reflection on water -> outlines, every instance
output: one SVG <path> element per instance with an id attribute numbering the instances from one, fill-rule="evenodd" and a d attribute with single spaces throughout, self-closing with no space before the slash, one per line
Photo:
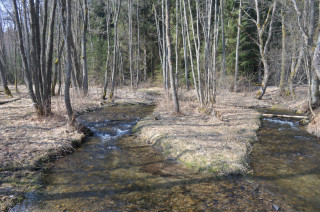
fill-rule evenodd
<path id="1" fill-rule="evenodd" d="M 320 211 L 320 154 L 319 156 L 320 143 L 317 138 L 307 133 L 299 124 L 297 120 L 276 119 L 264 118 L 261 129 L 259 132 L 259 142 L 255 144 L 252 153 L 252 165 L 255 177 L 259 184 L 263 184 L 271 191 L 285 199 L 286 203 L 293 207 L 297 211 Z"/>
<path id="2" fill-rule="evenodd" d="M 112 107 L 102 111 L 85 114 L 79 120 L 85 122 L 92 130 L 94 134 L 77 152 L 55 162 L 55 166 L 50 170 L 45 180 L 45 187 L 38 193 L 30 193 L 22 204 L 15 207 L 12 211 L 174 211 L 269 211 L 278 206 L 284 211 L 293 210 L 283 202 L 283 198 L 298 210 L 307 210 L 320 209 L 317 206 L 319 194 L 318 156 L 316 154 L 319 148 L 319 143 L 302 130 L 291 130 L 288 135 L 283 133 L 293 128 L 284 120 L 279 121 L 265 120 L 260 135 L 261 141 L 254 146 L 252 164 L 256 178 L 246 178 L 235 176 L 221 178 L 208 174 L 193 173 L 174 161 L 164 159 L 160 151 L 153 147 L 144 145 L 136 136 L 130 135 L 130 131 L 134 124 L 142 117 L 152 112 L 153 107 L 138 105 L 122 106 Z M 295 128 L 299 129 L 298 123 L 293 123 Z M 269 188 L 272 192 L 266 191 L 265 187 Z M 285 131 L 279 131 L 282 127 Z"/>

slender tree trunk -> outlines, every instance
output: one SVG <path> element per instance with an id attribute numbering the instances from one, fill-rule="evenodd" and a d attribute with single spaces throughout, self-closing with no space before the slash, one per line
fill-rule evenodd
<path id="1" fill-rule="evenodd" d="M 20 22 L 20 18 L 19 18 L 17 5 L 16 0 L 12 0 L 14 8 L 14 15 L 15 19 L 16 27 L 18 31 L 20 51 L 21 57 L 23 62 L 24 70 L 24 77 L 26 85 L 28 89 L 28 92 L 32 101 L 34 104 L 36 110 L 38 109 L 38 105 L 37 102 L 36 97 L 33 90 L 33 85 L 30 72 L 27 58 L 24 47 L 24 40 L 22 35 L 22 31 Z"/>
<path id="2" fill-rule="evenodd" d="M 292 56 L 291 63 L 291 70 L 288 81 L 288 85 L 290 93 L 291 98 L 293 99 L 295 97 L 294 86 L 294 79 L 300 67 L 302 61 L 303 55 L 303 49 L 304 48 L 300 47 L 298 58 L 297 59 L 297 55 L 293 54 Z M 294 47 L 293 49 L 295 50 L 296 41 L 294 41 Z"/>
<path id="3" fill-rule="evenodd" d="M 214 35 L 213 39 L 212 56 L 212 101 L 212 105 L 216 103 L 216 96 L 217 94 L 216 89 L 217 85 L 216 68 L 216 61 L 217 51 L 218 33 L 218 12 L 218 0 L 215 0 L 214 25 Z"/>
<path id="4" fill-rule="evenodd" d="M 176 0 L 176 14 L 175 12 L 176 20 L 176 31 L 175 48 L 175 60 L 176 58 L 175 63 L 175 82 L 176 86 L 178 86 L 179 76 L 179 51 L 178 53 L 179 38 L 178 33 L 179 35 L 179 28 L 178 30 L 179 24 L 179 0 Z"/>
<path id="5" fill-rule="evenodd" d="M 281 10 L 281 15 L 282 33 L 282 58 L 281 67 L 280 82 L 279 86 L 280 90 L 280 95 L 283 95 L 285 90 L 284 91 L 285 86 L 285 82 L 286 66 L 286 33 L 285 22 L 285 18 L 283 8 Z"/>
<path id="6" fill-rule="evenodd" d="M 212 0 L 206 0 L 205 3 L 205 15 L 204 24 L 205 44 L 205 77 L 206 99 L 206 104 L 208 104 L 209 103 L 211 94 L 210 95 L 210 90 L 211 70 L 210 52 L 211 38 L 211 26 L 212 12 L 212 8 L 213 4 Z"/>
<path id="7" fill-rule="evenodd" d="M 194 86 L 197 94 L 197 98 L 199 102 L 201 101 L 201 97 L 200 96 L 195 73 L 194 66 L 193 58 L 192 49 L 190 38 L 189 27 L 187 16 L 186 8 L 185 3 L 185 1 L 182 1 L 183 5 L 184 17 L 185 24 L 185 28 L 187 36 L 187 41 L 189 49 L 190 63 L 191 68 L 194 82 Z"/>
<path id="8" fill-rule="evenodd" d="M 201 45 L 200 38 L 199 32 L 200 34 L 199 25 L 200 20 L 199 15 L 199 0 L 196 1 L 196 10 L 197 16 L 196 14 L 197 19 L 196 22 L 197 30 L 195 33 L 193 18 L 191 7 L 190 0 L 188 0 L 188 4 L 190 16 L 190 23 L 192 31 L 193 38 L 196 51 L 197 70 L 198 86 L 199 101 L 202 107 L 204 103 L 202 85 L 201 79 L 200 60 L 200 49 Z"/>
<path id="9" fill-rule="evenodd" d="M 30 61 L 31 61 L 31 57 L 30 52 L 31 52 L 30 39 L 28 23 L 27 10 L 28 12 L 27 6 L 27 2 L 25 1 L 24 0 L 22 4 L 23 8 L 23 13 L 24 17 L 23 26 L 22 30 L 24 30 L 24 32 L 23 34 L 25 35 L 24 42 L 25 45 L 24 45 L 26 57 L 29 62 L 28 64 L 28 68 L 30 71 L 31 77 L 32 79 L 32 69 Z"/>
<path id="10" fill-rule="evenodd" d="M 170 0 L 166 0 L 166 23 L 166 37 L 168 53 L 167 57 L 169 70 L 170 78 L 170 82 L 171 86 L 172 96 L 174 104 L 175 113 L 180 113 L 179 105 L 176 87 L 175 80 L 175 76 L 173 71 L 171 55 L 171 45 L 170 26 Z"/>
<path id="11" fill-rule="evenodd" d="M 164 65 L 164 61 L 163 54 L 164 56 L 163 51 L 164 51 L 163 46 L 161 41 L 162 35 L 161 35 L 159 23 L 157 14 L 157 10 L 154 4 L 153 3 L 153 7 L 155 12 L 155 19 L 157 32 L 158 38 L 158 47 L 159 55 L 162 67 L 163 69 Z M 164 78 L 164 75 L 163 76 Z"/>
<path id="12" fill-rule="evenodd" d="M 59 40 L 57 46 L 57 59 L 55 61 L 54 65 L 54 69 L 53 82 L 51 88 L 51 95 L 54 96 L 55 94 L 55 88 L 57 83 L 59 71 L 59 66 L 61 62 L 60 63 L 62 53 L 63 51 L 64 44 L 64 40 L 63 39 L 62 44 L 60 44 L 60 29 L 58 34 L 59 36 Z"/>
<path id="13" fill-rule="evenodd" d="M 140 72 L 140 25 L 139 8 L 139 0 L 137 0 L 137 9 L 136 13 L 137 19 L 137 52 L 136 67 L 137 71 L 136 72 L 136 87 L 137 89 L 139 84 L 140 78 L 139 79 Z"/>
<path id="14" fill-rule="evenodd" d="M 258 0 L 255 0 L 257 18 L 256 22 L 256 26 L 258 30 L 259 44 L 259 48 L 261 59 L 264 69 L 264 76 L 262 82 L 262 87 L 260 92 L 258 95 L 258 99 L 261 100 L 264 95 L 265 94 L 270 75 L 269 65 L 267 60 L 269 44 L 270 44 L 273 27 L 273 25 L 275 14 L 277 4 L 277 0 L 274 1 L 273 6 L 270 24 L 269 23 L 269 28 L 267 40 L 266 40 L 264 44 L 263 34 L 265 29 L 265 24 L 268 19 L 270 12 L 269 10 L 268 15 L 265 22 L 262 27 L 260 21 L 260 16 Z"/>
<path id="15" fill-rule="evenodd" d="M 1 61 L 0 59 L 0 75 L 2 83 L 3 89 L 4 89 L 4 93 L 8 96 L 12 97 L 12 95 L 10 89 L 8 88 L 7 81 L 5 74 L 4 65 Z"/>
<path id="16" fill-rule="evenodd" d="M 71 25 L 71 21 L 72 9 L 71 0 L 66 0 L 66 9 L 67 15 L 65 29 L 65 34 L 64 34 L 66 58 L 65 65 L 66 70 L 65 71 L 65 104 L 67 111 L 68 116 L 70 121 L 73 121 L 73 111 L 70 98 L 70 92 L 71 76 L 72 68 L 71 43 L 72 37 L 71 32 L 72 34 Z"/>
<path id="17" fill-rule="evenodd" d="M 319 80 L 315 71 L 313 68 L 314 67 L 312 64 L 312 49 L 314 37 L 315 21 L 315 1 L 313 0 L 308 0 L 309 8 L 309 14 L 308 33 L 308 38 L 309 36 L 308 43 L 308 53 L 309 57 L 308 58 L 310 62 L 309 63 L 309 67 L 311 74 L 311 101 L 312 99 L 311 105 L 314 106 L 318 107 L 319 105 L 320 99 L 319 84 Z"/>
<path id="18" fill-rule="evenodd" d="M 43 106 L 44 114 L 49 114 L 51 111 L 50 104 L 51 106 L 51 101 L 49 97 L 50 93 L 50 87 L 48 88 L 46 83 L 47 81 L 47 72 L 46 55 L 46 51 L 47 47 L 46 42 L 47 32 L 48 12 L 48 1 L 44 0 L 43 5 L 43 16 L 41 44 L 41 59 L 40 57 L 41 63 L 41 71 L 42 81 L 41 85 Z M 53 33 L 52 36 L 52 41 L 53 39 Z M 54 16 L 53 18 L 52 22 L 53 20 L 54 22 Z M 51 79 L 51 74 L 50 76 L 50 81 Z"/>
<path id="19" fill-rule="evenodd" d="M 238 21 L 238 25 L 237 38 L 236 51 L 236 55 L 235 70 L 234 87 L 234 92 L 238 92 L 238 83 L 239 67 L 239 54 L 240 40 L 240 36 L 241 28 L 240 30 L 241 23 L 241 19 L 242 19 L 241 15 L 242 11 L 242 0 L 240 0 L 239 10 Z"/>
<path id="20" fill-rule="evenodd" d="M 42 97 L 43 95 L 43 89 L 41 79 L 41 64 L 40 59 L 41 59 L 40 55 L 41 51 L 40 36 L 39 21 L 38 17 L 37 8 L 40 6 L 36 3 L 35 5 L 33 0 L 30 0 L 29 3 L 30 10 L 31 24 L 31 61 L 29 62 L 33 62 L 33 80 L 35 88 L 35 91 L 38 107 L 37 113 L 41 116 L 43 115 L 43 101 Z"/>
<path id="21" fill-rule="evenodd" d="M 146 45 L 145 43 L 144 50 L 144 82 L 148 81 L 147 80 L 147 52 Z"/>
<path id="22" fill-rule="evenodd" d="M 163 37 L 162 41 L 163 51 L 163 62 L 162 66 L 163 74 L 163 79 L 164 87 L 166 91 L 167 93 L 169 88 L 168 85 L 168 72 L 167 67 L 168 63 L 167 56 L 167 50 L 168 52 L 166 45 L 166 35 L 165 18 L 165 0 L 162 0 L 162 33 Z"/>
<path id="23" fill-rule="evenodd" d="M 308 89 L 309 99 L 309 106 L 312 113 L 313 113 L 312 106 L 313 104 L 317 104 L 319 101 L 319 89 L 318 82 L 317 78 L 315 81 L 315 74 L 311 72 L 313 72 L 311 62 L 311 47 L 313 39 L 314 31 L 314 12 L 315 14 L 314 5 L 314 0 L 308 0 L 304 1 L 304 13 L 303 11 L 304 19 L 304 27 L 302 21 L 301 22 L 302 15 L 299 9 L 295 0 L 291 0 L 293 4 L 293 6 L 297 14 L 297 20 L 300 31 L 302 34 L 303 39 L 306 50 L 304 53 L 306 54 L 305 59 L 305 68 L 308 79 L 309 91 Z M 309 13 L 308 15 L 307 8 L 307 4 L 309 4 Z M 307 17 L 309 17 L 309 22 L 307 25 Z"/>
<path id="24" fill-rule="evenodd" d="M 107 7 L 107 14 L 108 14 L 106 18 L 106 25 L 107 43 L 107 55 L 106 66 L 105 77 L 105 81 L 103 90 L 103 94 L 102 99 L 105 100 L 106 98 L 108 83 L 109 79 L 108 78 L 109 62 L 110 54 L 110 24 L 109 26 L 110 18 L 109 6 L 109 2 L 108 0 Z"/>
<path id="25" fill-rule="evenodd" d="M 181 24 L 181 30 L 183 45 L 184 54 L 184 58 L 185 78 L 186 89 L 189 90 L 189 80 L 188 59 L 187 54 L 188 48 L 187 50 L 186 34 L 185 23 L 183 19 L 183 12 L 181 0 L 179 0 L 180 4 Z"/>
<path id="26" fill-rule="evenodd" d="M 111 88 L 109 98 L 112 99 L 114 95 L 115 74 L 116 68 L 116 58 L 118 43 L 118 21 L 121 5 L 121 0 L 119 0 L 118 7 L 114 6 L 115 7 L 114 11 L 115 10 L 114 29 L 115 28 L 114 42 L 113 57 L 113 64 L 112 73 L 111 84 Z"/>
<path id="27" fill-rule="evenodd" d="M 10 89 L 8 88 L 7 79 L 5 74 L 8 73 L 8 68 L 9 67 L 4 64 L 9 62 L 6 57 L 5 44 L 3 43 L 1 47 L 0 45 L 0 80 L 2 81 L 2 85 L 4 90 L 4 92 L 7 96 L 12 97 L 12 95 Z M 4 40 L 3 36 L 4 32 L 3 29 L 2 22 L 0 19 L 0 40 Z"/>
<path id="28" fill-rule="evenodd" d="M 47 50 L 45 64 L 46 62 L 46 68 L 47 69 L 42 72 L 46 72 L 46 77 L 44 86 L 45 90 L 45 114 L 50 114 L 51 112 L 51 95 L 50 91 L 52 82 L 52 72 L 53 54 L 54 34 L 55 18 L 57 2 L 57 0 L 53 0 L 52 3 L 52 9 L 50 18 L 49 33 L 49 37 L 47 46 L 48 48 Z"/>
<path id="29" fill-rule="evenodd" d="M 15 78 L 15 89 L 16 93 L 20 93 L 18 89 L 18 80 L 19 82 L 18 75 L 18 68 L 15 64 L 14 66 Z M 17 42 L 15 42 L 14 45 L 14 63 L 17 64 L 17 47 L 18 49 L 17 45 Z"/>
<path id="30" fill-rule="evenodd" d="M 132 0 L 128 0 L 128 10 L 129 24 L 128 29 L 129 27 L 129 62 L 130 76 L 130 80 L 131 88 L 133 88 L 133 62 L 132 57 L 133 59 L 133 52 L 132 48 L 133 42 L 132 25 Z"/>
<path id="31" fill-rule="evenodd" d="M 87 58 L 87 41 L 86 36 L 87 32 L 88 20 L 88 5 L 87 0 L 84 0 L 83 3 L 83 8 L 84 6 L 83 13 L 83 27 L 82 46 L 82 62 L 83 68 L 83 94 L 86 95 L 88 94 L 88 77 Z"/>
<path id="32" fill-rule="evenodd" d="M 224 17 L 224 0 L 222 0 L 220 1 L 221 17 L 221 25 L 222 47 L 222 62 L 221 71 L 220 82 L 220 86 L 225 86 L 225 82 L 226 68 L 226 61 L 225 44 L 225 34 Z"/>

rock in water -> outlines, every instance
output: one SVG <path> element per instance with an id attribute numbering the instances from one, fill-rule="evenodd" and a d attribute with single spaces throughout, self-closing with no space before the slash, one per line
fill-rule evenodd
<path id="1" fill-rule="evenodd" d="M 280 209 L 280 207 L 274 204 L 273 203 L 272 207 L 274 211 L 279 211 Z"/>

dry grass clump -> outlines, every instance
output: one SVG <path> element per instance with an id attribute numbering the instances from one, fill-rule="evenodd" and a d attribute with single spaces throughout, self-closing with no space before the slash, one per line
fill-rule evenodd
<path id="1" fill-rule="evenodd" d="M 220 90 L 217 99 L 217 103 L 213 109 L 203 109 L 198 105 L 195 91 L 179 90 L 179 101 L 182 114 L 174 116 L 173 111 L 173 104 L 169 95 L 158 99 L 156 111 L 151 115 L 143 120 L 136 126 L 135 130 L 140 131 L 141 138 L 149 144 L 161 148 L 167 157 L 177 160 L 190 167 L 198 169 L 221 174 L 244 173 L 248 170 L 247 158 L 250 153 L 252 142 L 257 140 L 256 132 L 260 127 L 259 113 L 254 109 L 275 107 L 278 108 L 296 110 L 301 106 L 306 99 L 307 87 L 296 87 L 296 98 L 284 97 L 278 96 L 278 87 L 269 87 L 263 99 L 259 100 L 255 99 L 258 86 L 254 89 L 252 86 L 247 92 L 241 93 L 236 93 L 228 91 L 228 89 Z"/>
<path id="2" fill-rule="evenodd" d="M 199 170 L 218 173 L 219 174 L 244 173 L 248 170 L 247 157 L 250 151 L 251 143 L 257 139 L 256 135 L 260 122 L 258 113 L 252 110 L 231 106 L 227 107 L 219 104 L 213 109 L 221 116 L 218 118 L 213 118 L 208 111 L 199 110 L 199 105 L 196 101 L 195 94 L 192 90 L 192 92 L 186 92 L 180 96 L 180 105 L 182 114 L 177 116 L 172 116 L 172 105 L 170 97 L 166 97 L 159 100 L 157 106 L 156 111 L 151 115 L 139 122 L 135 129 L 140 132 L 141 138 L 149 144 L 161 148 L 167 157 L 181 162 L 188 166 Z"/>

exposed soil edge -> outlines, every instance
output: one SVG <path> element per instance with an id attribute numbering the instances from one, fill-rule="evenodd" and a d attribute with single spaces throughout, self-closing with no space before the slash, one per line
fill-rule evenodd
<path id="1" fill-rule="evenodd" d="M 105 102 L 100 104 L 100 106 L 96 106 L 88 107 L 82 110 L 74 111 L 75 117 L 74 122 L 69 124 L 76 130 L 80 133 L 82 133 L 81 139 L 72 140 L 69 147 L 62 146 L 57 149 L 48 150 L 47 152 L 32 163 L 32 165 L 28 167 L 28 169 L 36 172 L 33 178 L 37 179 L 37 183 L 41 186 L 45 172 L 51 167 L 51 163 L 68 155 L 72 154 L 85 143 L 87 137 L 92 135 L 90 130 L 80 122 L 78 122 L 76 118 L 83 114 L 97 111 L 102 110 L 107 107 L 113 107 L 117 106 L 130 104 L 131 105 L 140 104 L 154 106 L 154 103 L 132 102 L 128 103 L 128 102 L 117 103 L 109 102 Z M 10 211 L 11 208 L 20 203 L 25 199 L 25 194 L 34 191 L 32 190 L 28 190 L 18 196 L 15 196 L 12 200 L 12 204 L 8 205 L 4 208 L 4 212 Z"/>
<path id="2" fill-rule="evenodd" d="M 75 121 L 71 126 L 76 130 L 82 132 L 82 135 L 80 139 L 74 140 L 71 141 L 70 146 L 66 147 L 65 146 L 61 146 L 57 149 L 53 149 L 49 150 L 46 152 L 32 163 L 28 168 L 31 171 L 35 171 L 34 178 L 39 185 L 43 184 L 42 183 L 43 175 L 44 175 L 46 170 L 51 167 L 51 163 L 59 159 L 75 152 L 77 148 L 81 147 L 81 145 L 86 142 L 85 141 L 87 136 L 86 134 L 87 132 L 82 129 L 79 129 L 79 126 L 83 126 L 79 122 Z M 33 191 L 32 188 L 31 190 L 27 190 L 23 193 L 19 194 L 19 196 L 15 196 L 12 200 L 12 204 L 8 205 L 7 204 L 3 210 L 6 212 L 8 211 L 16 205 L 22 202 L 25 198 L 25 194 Z M 89 108 L 90 112 L 97 110 L 102 109 L 102 108 L 97 107 Z M 81 111 L 75 114 L 81 115 L 87 111 Z"/>

